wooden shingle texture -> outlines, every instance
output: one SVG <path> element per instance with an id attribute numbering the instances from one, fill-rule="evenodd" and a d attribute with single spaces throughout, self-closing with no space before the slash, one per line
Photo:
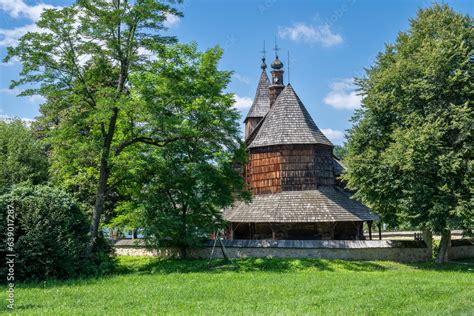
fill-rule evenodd
<path id="1" fill-rule="evenodd" d="M 230 222 L 251 222 L 255 223 L 262 222 L 270 223 L 287 222 L 293 222 L 297 223 L 308 222 L 327 222 L 350 221 L 362 221 L 377 220 L 378 218 L 375 214 L 371 213 L 367 207 L 357 201 L 351 199 L 347 193 L 331 186 L 321 186 L 317 190 L 295 191 L 284 191 L 279 193 L 255 195 L 250 203 L 239 201 L 233 207 L 224 211 L 224 219 Z"/>
<path id="2" fill-rule="evenodd" d="M 258 84 L 256 94 L 253 102 L 251 106 L 245 119 L 245 121 L 250 118 L 261 118 L 266 115 L 270 108 L 270 102 L 269 89 L 270 83 L 269 79 L 265 70 L 262 70 L 261 76 Z"/>
<path id="3" fill-rule="evenodd" d="M 309 113 L 289 83 L 280 94 L 268 113 L 254 138 L 248 146 L 250 149 L 259 147 L 288 144 L 322 144 L 334 146 L 319 129 L 314 122 Z"/>

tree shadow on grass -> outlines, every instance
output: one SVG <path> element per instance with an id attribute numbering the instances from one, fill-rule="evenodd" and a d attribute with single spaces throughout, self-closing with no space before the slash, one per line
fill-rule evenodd
<path id="1" fill-rule="evenodd" d="M 317 259 L 252 258 L 233 259 L 233 262 L 239 266 L 239 270 L 232 270 L 232 273 L 260 272 L 279 273 L 295 272 L 302 271 L 307 273 L 324 271 L 329 272 L 381 272 L 391 270 L 407 269 L 441 271 L 450 271 L 470 273 L 474 272 L 474 262 L 454 262 L 438 265 L 433 262 L 425 262 L 404 264 L 400 263 L 390 262 L 352 261 L 339 260 Z M 121 257 L 116 271 L 112 274 L 100 277 L 81 278 L 69 280 L 51 280 L 40 282 L 19 283 L 21 288 L 46 288 L 81 286 L 92 284 L 105 279 L 125 275 L 163 275 L 177 273 L 183 274 L 190 273 L 203 273 L 210 274 L 229 273 L 227 269 L 209 269 L 209 261 L 204 259 L 167 259 L 152 257 Z M 216 259 L 211 261 L 214 267 L 229 265 L 227 261 L 220 259 Z"/>
<path id="2" fill-rule="evenodd" d="M 294 259 L 272 258 L 242 258 L 240 259 L 234 259 L 233 263 L 239 266 L 238 272 L 255 272 L 259 271 L 268 272 L 293 272 L 306 270 L 311 271 L 383 271 L 388 268 L 376 262 L 347 261 L 341 260 L 311 259 Z M 123 263 L 120 267 L 118 273 L 122 274 L 133 273 L 156 273 L 160 274 L 179 273 L 220 273 L 226 270 L 210 270 L 208 264 L 208 260 L 202 260 L 162 259 L 155 258 L 154 260 L 148 260 L 142 264 L 132 263 Z M 213 266 L 225 266 L 228 262 L 221 259 L 215 259 L 211 262 Z"/>
<path id="3" fill-rule="evenodd" d="M 438 264 L 433 261 L 425 262 L 411 263 L 407 265 L 415 269 L 422 270 L 436 271 L 443 272 L 459 272 L 474 273 L 474 257 L 469 259 L 454 260 L 443 264 Z"/>

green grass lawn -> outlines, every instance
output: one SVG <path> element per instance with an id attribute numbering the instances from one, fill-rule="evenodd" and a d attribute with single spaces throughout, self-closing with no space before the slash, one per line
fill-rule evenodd
<path id="1" fill-rule="evenodd" d="M 180 261 L 176 260 L 161 260 L 154 258 L 120 257 L 118 274 L 102 278 L 65 281 L 52 281 L 36 284 L 18 284 L 16 290 L 16 314 L 56 315 L 101 315 L 204 314 L 208 315 L 233 314 L 241 315 L 256 314 L 289 314 L 293 315 L 310 314 L 366 315 L 393 314 L 420 315 L 474 315 L 474 262 L 448 264 L 441 267 L 426 263 L 408 265 L 390 262 L 366 262 L 308 259 L 242 259 L 237 261 L 241 267 L 238 271 L 215 270 L 209 271 L 205 260 Z M 0 312 L 6 312 L 5 303 Z"/>

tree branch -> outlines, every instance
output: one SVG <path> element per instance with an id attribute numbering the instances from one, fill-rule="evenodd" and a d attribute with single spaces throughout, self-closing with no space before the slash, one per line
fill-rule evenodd
<path id="1" fill-rule="evenodd" d="M 142 143 L 152 145 L 158 147 L 164 147 L 169 144 L 180 140 L 191 140 L 195 138 L 193 137 L 186 137 L 182 136 L 184 137 L 175 137 L 167 139 L 154 139 L 151 137 L 137 137 L 121 143 L 115 150 L 115 155 L 117 156 L 126 148 L 134 144 L 138 143 Z"/>

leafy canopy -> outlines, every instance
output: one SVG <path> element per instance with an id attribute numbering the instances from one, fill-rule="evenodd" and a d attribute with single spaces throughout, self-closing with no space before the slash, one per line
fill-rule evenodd
<path id="1" fill-rule="evenodd" d="M 354 125 L 349 133 L 348 152 L 345 161 L 348 171 L 345 176 L 349 186 L 357 191 L 356 196 L 382 215 L 384 220 L 394 225 L 404 220 L 416 226 L 427 228 L 439 233 L 452 228 L 468 228 L 473 226 L 474 214 L 473 128 L 474 64 L 472 58 L 474 54 L 474 32 L 472 18 L 455 12 L 446 5 L 436 5 L 430 8 L 419 10 L 416 19 L 412 20 L 410 30 L 399 34 L 395 43 L 386 46 L 385 51 L 379 54 L 375 64 L 367 72 L 366 77 L 356 80 L 364 97 L 362 107 L 353 117 Z"/>
<path id="2" fill-rule="evenodd" d="M 223 51 L 217 48 L 211 49 L 203 53 L 198 52 L 195 45 L 175 45 L 162 52 L 161 57 L 152 64 L 153 71 L 131 77 L 137 108 L 146 108 L 139 113 L 148 113 L 149 117 L 142 119 L 172 133 L 179 132 L 180 137 L 163 147 L 149 146 L 141 146 L 133 157 L 133 174 L 129 175 L 127 184 L 121 187 L 120 192 L 130 197 L 118 207 L 119 215 L 113 221 L 113 225 L 136 225 L 144 228 L 145 237 L 151 246 L 175 246 L 186 247 L 194 245 L 214 231 L 223 224 L 221 209 L 231 205 L 236 196 L 245 196 L 243 179 L 232 165 L 236 162 L 243 163 L 245 157 L 240 138 L 238 122 L 239 114 L 233 107 L 233 95 L 224 92 L 230 80 L 231 72 L 218 70 L 218 63 Z"/>
<path id="3" fill-rule="evenodd" d="M 169 15 L 182 15 L 170 5 L 155 0 L 119 1 L 100 0 L 96 1 L 79 0 L 72 6 L 57 10 L 45 10 L 38 24 L 44 32 L 29 33 L 21 38 L 17 47 L 10 48 L 6 59 L 19 58 L 23 64 L 20 80 L 12 82 L 12 87 L 31 83 L 36 88 L 24 90 L 23 94 L 41 94 L 48 100 L 40 108 L 39 126 L 43 137 L 51 149 L 51 173 L 54 183 L 64 186 L 86 205 L 93 209 L 90 233 L 92 246 L 98 234 L 100 222 L 120 215 L 113 223 L 138 223 L 141 218 L 135 214 L 143 209 L 142 191 L 153 185 L 147 181 L 161 181 L 158 186 L 167 183 L 171 186 L 185 180 L 194 179 L 188 187 L 173 187 L 178 191 L 182 189 L 189 195 L 193 192 L 196 205 L 211 205 L 195 207 L 195 217 L 199 219 L 199 211 L 216 213 L 221 205 L 228 205 L 234 189 L 238 190 L 230 179 L 235 175 L 229 173 L 230 157 L 234 156 L 239 147 L 237 122 L 239 114 L 232 108 L 233 96 L 223 92 L 229 82 L 230 72 L 217 70 L 222 51 L 216 47 L 200 54 L 195 45 L 173 45 L 177 39 L 162 34 L 163 23 Z M 176 173 L 182 177 L 169 184 L 172 174 L 168 178 L 164 176 L 172 168 L 191 168 L 191 175 L 182 170 Z M 216 190 L 200 194 L 205 187 Z M 191 161 L 183 160 L 186 155 L 191 155 Z M 151 168 L 153 163 L 157 163 L 157 169 Z"/>

